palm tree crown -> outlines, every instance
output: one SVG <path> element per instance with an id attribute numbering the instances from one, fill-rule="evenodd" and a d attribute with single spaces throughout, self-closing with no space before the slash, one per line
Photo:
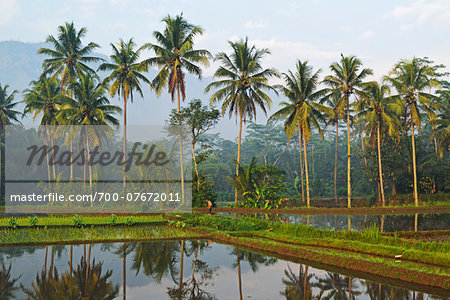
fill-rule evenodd
<path id="1" fill-rule="evenodd" d="M 182 69 L 201 78 L 202 72 L 201 68 L 197 64 L 199 63 L 208 67 L 210 55 L 209 51 L 203 49 L 194 51 L 193 46 L 195 37 L 203 34 L 203 28 L 191 24 L 186 21 L 182 14 L 173 18 L 168 16 L 162 20 L 166 26 L 163 32 L 156 31 L 152 34 L 157 41 L 157 44 L 148 43 L 143 47 L 153 50 L 157 55 L 142 62 L 147 66 L 154 66 L 159 67 L 160 71 L 151 83 L 151 87 L 159 96 L 168 83 L 168 91 L 171 95 L 174 102 L 176 91 L 181 92 L 183 101 L 186 97 L 185 92 L 185 75 Z"/>
<path id="2" fill-rule="evenodd" d="M 266 114 L 266 106 L 271 106 L 271 100 L 269 96 L 263 92 L 263 89 L 276 91 L 273 87 L 268 84 L 268 79 L 272 77 L 278 77 L 278 72 L 274 69 L 262 69 L 261 60 L 265 55 L 271 54 L 267 48 L 257 50 L 255 46 L 249 47 L 247 38 L 244 40 L 242 39 L 237 42 L 228 41 L 233 52 L 230 56 L 222 51 L 214 58 L 222 63 L 215 73 L 213 77 L 224 78 L 208 85 L 205 90 L 207 93 L 216 88 L 217 90 L 210 99 L 211 103 L 223 101 L 222 108 L 222 116 L 228 110 L 231 118 L 233 113 L 236 115 L 242 115 L 245 121 L 247 117 L 251 120 L 256 114 L 257 105 Z"/>
<path id="3" fill-rule="evenodd" d="M 103 61 L 102 59 L 94 56 L 89 56 L 99 45 L 93 42 L 88 43 L 88 45 L 83 46 L 82 41 L 88 30 L 84 27 L 77 32 L 73 22 L 58 27 L 58 33 L 57 37 L 50 35 L 47 37 L 46 42 L 51 44 L 54 48 L 42 48 L 38 50 L 38 54 L 44 54 L 51 57 L 43 61 L 44 75 L 52 74 L 52 76 L 56 76 L 61 75 L 61 90 L 65 89 L 67 83 L 72 82 L 82 73 L 88 72 L 95 73 L 86 63 Z"/>
<path id="4" fill-rule="evenodd" d="M 10 93 L 8 91 L 9 85 L 5 85 L 2 87 L 0 83 L 0 125 L 3 129 L 5 125 L 10 125 L 12 121 L 19 123 L 18 117 L 22 113 L 13 109 L 19 104 L 14 101 L 15 96 L 19 91 L 15 90 Z"/>

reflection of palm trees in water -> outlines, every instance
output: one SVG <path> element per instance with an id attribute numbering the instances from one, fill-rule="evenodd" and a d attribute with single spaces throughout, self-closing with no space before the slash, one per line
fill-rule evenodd
<path id="1" fill-rule="evenodd" d="M 317 299 L 322 299 L 326 300 L 330 299 L 339 300 L 356 299 L 355 295 L 356 297 L 362 293 L 357 289 L 355 280 L 350 277 L 346 277 L 339 274 L 327 272 L 326 278 L 320 278 L 318 283 L 315 285 L 321 290 L 320 295 Z"/>
<path id="2" fill-rule="evenodd" d="M 180 256 L 186 254 L 188 257 L 194 254 L 194 259 L 192 263 L 193 267 L 191 277 L 184 281 L 183 282 L 180 274 L 180 282 L 175 282 L 176 286 L 168 289 L 168 294 L 171 299 L 184 299 L 207 300 L 216 299 L 215 296 L 207 292 L 204 288 L 209 285 L 209 282 L 212 281 L 214 274 L 217 268 L 210 268 L 207 263 L 199 259 L 199 252 L 202 253 L 204 248 L 208 246 L 206 241 L 191 241 L 185 248 L 182 244 L 184 252 L 180 252 Z M 201 275 L 199 278 L 194 277 L 196 273 Z M 180 270 L 181 268 L 181 260 L 180 262 Z"/>
<path id="3" fill-rule="evenodd" d="M 20 276 L 17 278 L 12 279 L 11 276 L 11 264 L 7 269 L 3 263 L 1 270 L 0 271 L 0 299 L 9 299 L 14 298 L 14 292 L 19 288 L 17 287 L 16 286 L 16 282 L 19 280 Z"/>
<path id="4" fill-rule="evenodd" d="M 236 255 L 236 261 L 232 265 L 233 268 L 237 268 L 238 272 L 238 279 L 239 295 L 241 300 L 243 299 L 242 290 L 241 267 L 241 261 L 247 261 L 253 273 L 255 273 L 258 269 L 258 264 L 268 266 L 273 264 L 277 262 L 277 258 L 267 257 L 256 253 L 240 250 L 234 246 L 231 252 L 231 255 Z"/>
<path id="5" fill-rule="evenodd" d="M 310 283 L 309 283 L 313 275 L 308 275 L 307 270 L 308 266 L 304 265 L 305 269 L 300 263 L 299 268 L 299 274 L 297 275 L 293 272 L 289 265 L 287 266 L 287 270 L 284 271 L 286 278 L 282 278 L 282 282 L 285 286 L 284 291 L 281 291 L 280 294 L 285 297 L 289 300 L 294 299 L 308 300 L 312 299 L 312 288 Z"/>
<path id="6" fill-rule="evenodd" d="M 76 267 L 64 273 L 60 276 L 57 270 L 53 265 L 53 255 L 52 255 L 50 268 L 47 272 L 46 263 L 47 256 L 45 259 L 45 265 L 32 284 L 32 289 L 28 289 L 21 285 L 22 290 L 28 295 L 29 299 L 49 300 L 58 299 L 93 299 L 112 300 L 117 296 L 119 288 L 117 284 L 115 287 L 109 279 L 113 272 L 109 270 L 102 274 L 103 263 L 96 263 L 95 258 L 92 262 L 86 260 L 86 256 L 82 256 L 79 263 Z M 54 251 L 54 247 L 52 247 L 52 254 Z"/>
<path id="7" fill-rule="evenodd" d="M 379 283 L 376 283 L 365 280 L 364 281 L 360 280 L 366 287 L 365 293 L 369 296 L 371 300 L 389 300 L 393 299 L 416 300 L 424 300 L 424 294 L 422 293 L 411 292 L 405 289 L 383 285 Z M 431 298 L 434 299 L 436 298 Z"/>

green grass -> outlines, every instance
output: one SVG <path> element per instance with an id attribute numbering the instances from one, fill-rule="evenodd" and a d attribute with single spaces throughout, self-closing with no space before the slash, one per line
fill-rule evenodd
<path id="1" fill-rule="evenodd" d="M 94 215 L 60 215 L 56 216 L 37 216 L 37 221 L 31 217 L 18 217 L 14 219 L 18 227 L 31 226 L 31 227 L 36 225 L 41 226 L 68 226 L 77 225 L 74 219 L 78 216 L 83 224 L 96 225 L 114 225 L 127 224 L 127 219 L 131 216 L 113 215 L 100 215 L 102 216 Z M 165 221 L 162 215 L 133 215 L 133 223 L 139 223 L 158 222 Z M 11 217 L 2 217 L 0 220 L 0 226 L 7 226 L 11 227 Z"/>
<path id="2" fill-rule="evenodd" d="M 208 227 L 215 231 L 228 233 L 236 237 L 249 237 L 264 240 L 268 239 L 285 243 L 308 246 L 318 246 L 362 253 L 392 258 L 396 255 L 402 255 L 403 259 L 429 264 L 439 265 L 449 267 L 450 265 L 450 243 L 426 242 L 414 241 L 398 238 L 398 236 L 384 236 L 377 227 L 371 227 L 362 232 L 348 231 L 340 231 L 336 232 L 331 230 L 319 229 L 305 225 L 283 224 L 248 217 L 236 219 L 236 218 L 221 216 L 212 216 L 195 214 L 192 216 L 184 215 L 186 224 L 198 226 Z"/>
<path id="3" fill-rule="evenodd" d="M 6 229 L 0 230 L 0 246 L 3 244 L 17 244 L 56 243 L 108 241 L 115 241 L 139 239 L 151 240 L 158 239 L 171 239 L 186 238 L 199 236 L 192 233 L 168 226 L 117 226 L 105 226 L 101 227 L 71 228 L 23 228 L 18 230 L 12 229 Z"/>

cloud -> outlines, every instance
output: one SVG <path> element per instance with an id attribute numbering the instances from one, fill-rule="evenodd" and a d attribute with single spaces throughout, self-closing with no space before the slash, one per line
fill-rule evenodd
<path id="1" fill-rule="evenodd" d="M 387 16 L 394 18 L 402 23 L 401 30 L 409 30 L 415 27 L 429 23 L 437 27 L 441 27 L 450 28 L 450 2 L 447 0 L 426 1 L 420 0 L 412 3 L 406 6 L 396 6 Z"/>
<path id="2" fill-rule="evenodd" d="M 360 37 L 362 39 L 367 39 L 371 38 L 375 36 L 375 32 L 373 31 L 367 31 L 363 33 Z"/>
<path id="3" fill-rule="evenodd" d="M 250 20 L 248 21 L 244 24 L 245 28 L 255 29 L 264 28 L 268 26 L 263 22 L 262 21 L 256 22 Z"/>
<path id="4" fill-rule="evenodd" d="M 0 10 L 1 14 L 0 21 L 0 26 L 8 25 L 16 14 L 18 10 L 16 0 L 1 0 L 0 3 Z"/>

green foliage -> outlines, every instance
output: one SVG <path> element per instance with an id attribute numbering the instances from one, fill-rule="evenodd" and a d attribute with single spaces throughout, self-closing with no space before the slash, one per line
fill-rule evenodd
<path id="1" fill-rule="evenodd" d="M 130 216 L 131 217 L 127 217 L 125 224 L 129 226 L 131 226 L 135 224 L 134 217 Z"/>
<path id="2" fill-rule="evenodd" d="M 206 207 L 206 199 L 210 200 L 215 207 L 215 202 L 217 198 L 217 194 L 216 194 L 213 181 L 208 181 L 201 172 L 198 178 L 194 175 L 192 186 L 192 203 L 193 207 Z"/>
<path id="3" fill-rule="evenodd" d="M 29 225 L 33 227 L 37 225 L 38 223 L 38 217 L 36 216 L 32 217 L 30 216 L 28 217 Z"/>
<path id="4" fill-rule="evenodd" d="M 17 219 L 15 217 L 11 217 L 9 220 L 9 227 L 13 229 L 15 229 L 19 227 L 18 222 L 17 224 Z"/>
<path id="5" fill-rule="evenodd" d="M 268 228 L 268 223 L 254 218 L 244 218 L 238 219 L 230 217 L 218 216 L 201 215 L 197 215 L 191 219 L 187 220 L 186 223 L 207 226 L 216 228 L 221 230 L 232 231 L 249 231 L 260 230 Z"/>
<path id="6" fill-rule="evenodd" d="M 76 214 L 75 214 L 72 219 L 72 224 L 77 227 L 80 228 L 84 226 L 83 222 L 83 218 L 80 216 Z"/>
<path id="7" fill-rule="evenodd" d="M 243 199 L 239 204 L 242 207 L 267 208 L 268 209 L 277 207 L 281 202 L 283 192 L 286 191 L 285 176 L 285 171 L 279 169 L 271 165 L 257 165 L 255 157 L 253 158 L 249 165 L 239 165 L 239 177 L 229 177 L 234 187 L 237 188 Z"/>
<path id="8" fill-rule="evenodd" d="M 113 214 L 109 217 L 108 223 L 111 225 L 116 225 L 118 220 L 118 219 L 117 215 Z"/>

